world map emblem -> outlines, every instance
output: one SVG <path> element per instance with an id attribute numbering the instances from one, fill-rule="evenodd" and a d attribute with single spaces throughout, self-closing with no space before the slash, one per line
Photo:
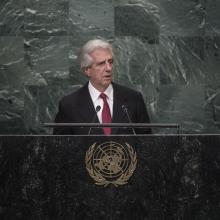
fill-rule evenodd
<path id="1" fill-rule="evenodd" d="M 135 151 L 131 145 L 127 143 L 123 145 L 116 142 L 111 141 L 109 142 L 105 142 L 99 145 L 95 143 L 89 147 L 86 153 L 85 158 L 85 162 L 86 168 L 88 172 L 91 177 L 95 182 L 95 184 L 99 185 L 108 186 L 110 183 L 117 187 L 121 185 L 127 184 L 129 179 L 133 174 L 136 168 L 137 162 L 137 156 Z"/>

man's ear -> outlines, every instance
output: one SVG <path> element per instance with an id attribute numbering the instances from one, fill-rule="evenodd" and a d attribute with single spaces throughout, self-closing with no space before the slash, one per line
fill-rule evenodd
<path id="1" fill-rule="evenodd" d="M 82 68 L 82 70 L 86 76 L 89 76 L 90 74 L 90 68 L 89 67 L 86 67 Z"/>

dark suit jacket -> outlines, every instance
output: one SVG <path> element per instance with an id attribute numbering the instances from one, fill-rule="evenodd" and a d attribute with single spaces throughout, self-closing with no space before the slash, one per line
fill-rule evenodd
<path id="1" fill-rule="evenodd" d="M 59 109 L 55 119 L 55 123 L 99 123 L 92 100 L 89 93 L 88 87 L 88 83 L 87 83 L 78 90 L 66 96 L 60 101 L 59 105 Z M 149 123 L 149 117 L 141 93 L 115 83 L 112 83 L 114 91 L 113 104 L 113 114 L 112 123 L 129 123 L 128 117 L 122 108 L 122 105 L 126 106 L 132 123 Z M 54 129 L 54 134 L 81 134 L 85 135 L 89 133 L 89 128 L 67 127 L 59 127 Z M 132 134 L 133 132 L 131 128 L 127 129 L 123 128 L 112 128 L 112 134 Z M 91 134 L 104 134 L 102 128 L 91 128 Z M 150 129 L 143 129 L 135 129 L 136 133 L 150 133 Z"/>

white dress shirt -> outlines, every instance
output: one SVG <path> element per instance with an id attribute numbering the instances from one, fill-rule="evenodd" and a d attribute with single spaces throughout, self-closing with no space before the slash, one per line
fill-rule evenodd
<path id="1" fill-rule="evenodd" d="M 91 83 L 89 80 L 88 88 L 95 110 L 97 106 L 99 106 L 101 107 L 100 111 L 98 111 L 97 115 L 100 123 L 102 123 L 102 119 L 103 101 L 101 97 L 100 99 L 100 96 L 101 92 L 96 89 Z M 104 93 L 107 97 L 106 98 L 110 109 L 111 115 L 112 118 L 113 116 L 113 87 L 111 83 L 106 90 L 105 89 Z"/>

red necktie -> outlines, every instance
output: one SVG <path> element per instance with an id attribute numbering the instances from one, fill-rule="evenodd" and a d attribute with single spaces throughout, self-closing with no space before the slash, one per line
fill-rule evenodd
<path id="1" fill-rule="evenodd" d="M 109 106 L 106 99 L 106 95 L 103 93 L 101 93 L 100 95 L 100 99 L 101 98 L 103 99 L 103 103 L 102 118 L 102 123 L 111 123 L 111 115 Z M 106 135 L 110 135 L 111 133 L 111 128 L 105 127 L 104 126 L 103 130 Z"/>

